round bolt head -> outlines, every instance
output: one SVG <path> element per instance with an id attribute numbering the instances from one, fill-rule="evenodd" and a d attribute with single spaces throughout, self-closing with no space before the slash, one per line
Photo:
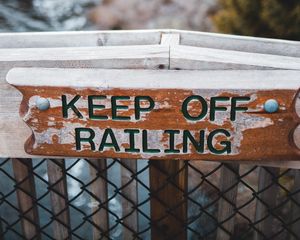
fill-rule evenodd
<path id="1" fill-rule="evenodd" d="M 37 97 L 36 104 L 36 105 L 39 110 L 44 111 L 50 108 L 50 104 L 49 100 L 45 98 L 39 97 L 38 99 Z"/>
<path id="2" fill-rule="evenodd" d="M 279 106 L 278 102 L 274 99 L 271 99 L 267 100 L 264 104 L 264 110 L 269 113 L 273 113 L 278 111 L 279 107 Z"/>

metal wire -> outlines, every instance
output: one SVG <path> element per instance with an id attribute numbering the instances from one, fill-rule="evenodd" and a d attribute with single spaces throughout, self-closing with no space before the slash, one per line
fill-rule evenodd
<path id="1" fill-rule="evenodd" d="M 169 169 L 153 161 L 137 160 L 135 169 L 124 161 L 116 159 L 9 159 L 0 159 L 0 239 L 55 239 L 59 236 L 63 239 L 143 239 L 152 239 L 156 236 L 163 239 L 300 239 L 300 195 L 299 170 L 219 163 L 210 163 L 198 161 L 186 161 L 174 170 L 172 164 L 179 166 L 177 161 L 169 161 Z M 150 175 L 154 173 L 157 179 Z"/>

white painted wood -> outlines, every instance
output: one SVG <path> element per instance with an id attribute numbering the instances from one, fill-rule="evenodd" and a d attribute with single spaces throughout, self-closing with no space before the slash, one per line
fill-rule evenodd
<path id="1" fill-rule="evenodd" d="M 152 44 L 159 44 L 162 33 L 180 34 L 181 44 L 191 46 L 222 49 L 242 51 L 256 53 L 260 53 L 300 57 L 300 43 L 296 41 L 292 41 L 276 39 L 261 38 L 242 36 L 224 34 L 201 32 L 186 31 L 169 29 L 159 29 L 155 30 L 128 30 L 114 31 L 82 31 L 70 32 L 66 31 L 58 32 L 37 32 L 15 33 L 0 33 L 0 48 L 33 48 L 66 47 L 88 47 L 106 45 L 106 46 L 129 45 Z"/>
<path id="2" fill-rule="evenodd" d="M 10 84 L 18 86 L 63 86 L 76 88 L 77 87 L 85 87 L 107 89 L 115 88 L 134 89 L 215 89 L 259 90 L 286 89 L 292 89 L 297 90 L 300 86 L 300 71 L 284 71 L 280 70 L 268 71 L 260 71 L 256 70 L 250 71 L 189 71 L 163 70 L 159 71 L 155 70 L 133 70 L 99 69 L 70 69 L 48 68 L 13 68 L 7 75 L 7 80 Z M 30 81 L 27 80 L 30 75 Z"/>
<path id="3" fill-rule="evenodd" d="M 164 45 L 170 46 L 171 45 L 179 45 L 180 43 L 180 34 L 178 33 L 163 33 L 161 39 L 161 43 L 159 44 Z"/>
<path id="4" fill-rule="evenodd" d="M 177 30 L 171 31 L 175 33 L 180 33 L 181 40 L 181 44 L 184 45 L 199 47 L 219 49 L 239 51 L 255 53 L 271 54 L 278 55 L 287 56 L 300 57 L 300 42 L 296 41 L 283 40 L 279 39 L 262 38 L 243 36 L 225 34 L 202 32 L 187 31 Z"/>
<path id="5" fill-rule="evenodd" d="M 186 46 L 179 45 L 181 46 L 171 46 L 170 51 L 170 68 L 173 69 L 206 70 L 210 70 L 214 69 L 216 70 L 227 69 L 250 70 L 258 69 L 262 70 L 271 69 L 281 69 L 300 70 L 300 58 L 283 56 L 266 54 L 258 54 L 245 52 L 225 50 L 206 48 Z"/>
<path id="6" fill-rule="evenodd" d="M 119 31 L 87 31 L 65 32 L 37 32 L 15 33 L 0 33 L 0 48 L 42 48 L 65 47 L 90 47 L 101 46 L 136 45 L 148 45 L 159 44 L 160 40 L 161 34 L 165 30 L 136 30 L 126 31 L 123 30 Z"/>
<path id="7" fill-rule="evenodd" d="M 157 58 L 168 58 L 168 49 L 166 46 L 158 45 L 137 45 L 135 46 L 114 46 L 92 47 L 68 48 L 32 48 L 10 49 L 0 49 L 0 62 L 7 62 L 38 61 L 71 61 L 82 60 L 80 61 L 89 60 L 89 61 L 96 60 L 101 60 L 110 59 L 116 61 L 114 62 L 116 69 L 118 66 L 118 61 L 124 59 L 127 61 L 142 59 L 143 60 L 149 60 Z"/>

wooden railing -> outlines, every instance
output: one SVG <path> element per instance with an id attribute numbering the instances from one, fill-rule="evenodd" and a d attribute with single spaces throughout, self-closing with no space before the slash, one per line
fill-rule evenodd
<path id="1" fill-rule="evenodd" d="M 134 31 L 80 32 L 4 34 L 0 35 L 0 141 L 0 157 L 14 157 L 12 161 L 17 187 L 18 206 L 20 213 L 23 234 L 26 238 L 39 237 L 39 216 L 34 196 L 35 188 L 31 156 L 24 152 L 23 145 L 31 132 L 19 116 L 18 111 L 22 96 L 5 81 L 7 72 L 14 67 L 70 67 L 137 69 L 185 69 L 198 70 L 257 69 L 261 70 L 274 69 L 300 70 L 300 42 L 232 36 L 217 34 L 170 30 L 150 30 L 148 31 Z M 278 194 L 277 186 L 268 187 L 280 173 L 279 167 L 300 169 L 298 161 L 258 162 L 233 162 L 222 166 L 219 187 L 222 192 L 226 192 L 218 202 L 218 222 L 220 226 L 217 231 L 217 239 L 230 239 L 234 231 L 238 187 L 236 183 L 240 180 L 237 174 L 241 164 L 269 166 L 260 168 L 258 192 L 261 201 L 256 204 L 255 220 L 264 219 L 254 226 L 258 230 L 268 237 L 272 229 L 272 216 L 266 217 Z M 155 192 L 167 178 L 182 170 L 172 179 L 168 179 L 176 188 L 171 185 L 151 198 L 151 217 L 154 222 L 179 202 L 183 202 L 172 215 L 165 217 L 160 224 L 151 226 L 152 239 L 162 239 L 177 232 L 183 233 L 179 239 L 187 238 L 186 231 L 187 211 L 186 193 L 188 184 L 188 174 L 183 161 L 160 161 L 150 161 L 150 189 Z M 47 166 L 51 195 L 51 208 L 54 215 L 53 230 L 55 239 L 68 239 L 71 231 L 66 179 L 64 172 L 66 159 L 47 160 Z M 103 235 L 109 238 L 109 225 L 107 182 L 106 159 L 90 159 L 90 178 L 98 177 L 91 185 L 92 199 L 101 199 L 101 209 L 92 216 L 94 240 Z M 137 162 L 132 160 L 122 160 L 121 177 L 123 198 L 128 200 L 122 202 L 123 216 L 123 239 L 130 239 L 138 230 L 138 209 L 132 207 L 138 203 L 137 182 L 132 176 L 137 172 Z M 300 194 L 293 194 L 292 217 L 295 221 L 290 227 L 299 237 L 299 205 Z M 295 169 L 294 191 L 299 190 L 299 172 Z M 295 142 L 300 142 L 300 134 L 297 134 Z M 14 136 L 11 129 L 17 130 L 18 134 Z M 255 239 L 262 239 L 258 233 Z M 0 233 L 5 231 L 3 224 Z M 300 113 L 300 105 L 296 110 Z M 297 238 L 292 233 L 291 237 Z"/>

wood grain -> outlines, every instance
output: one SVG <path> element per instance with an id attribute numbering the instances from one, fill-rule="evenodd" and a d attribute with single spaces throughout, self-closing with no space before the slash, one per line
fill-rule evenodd
<path id="1" fill-rule="evenodd" d="M 138 190 L 137 181 L 132 177 L 137 171 L 137 162 L 129 159 L 122 159 L 121 171 L 122 201 L 122 207 L 123 227 L 123 239 L 135 239 L 137 236 L 134 234 L 138 232 L 138 212 L 136 208 L 138 201 Z"/>
<path id="2" fill-rule="evenodd" d="M 167 161 L 160 160 L 156 161 L 150 161 L 149 165 L 150 187 L 150 194 L 151 198 L 150 202 L 151 212 L 151 239 L 155 240 L 166 239 L 172 239 L 175 237 L 183 240 L 187 239 L 186 223 L 187 221 L 187 201 L 185 194 L 187 191 L 187 180 L 188 172 L 184 161 Z"/>
<path id="3" fill-rule="evenodd" d="M 93 240 L 100 239 L 109 239 L 109 229 L 108 206 L 108 197 L 107 180 L 106 182 L 107 176 L 107 159 L 89 159 L 90 169 L 90 176 L 93 181 L 90 186 L 90 190 L 93 195 L 91 199 L 91 205 L 93 206 L 91 210 L 93 214 L 92 219 L 94 227 L 93 228 Z"/>
<path id="4" fill-rule="evenodd" d="M 40 239 L 39 222 L 39 218 L 37 204 L 35 203 L 36 199 L 36 192 L 33 173 L 32 166 L 32 159 L 24 159 L 26 158 L 21 159 L 13 158 L 12 161 L 13 170 L 17 186 L 16 185 L 16 190 L 18 203 L 20 214 L 21 223 L 23 235 L 26 239 Z"/>
<path id="5" fill-rule="evenodd" d="M 52 32 L 37 32 L 15 33 L 1 33 L 0 38 L 0 48 L 12 49 L 13 48 L 36 48 L 79 47 L 113 46 L 128 45 L 146 45 L 159 44 L 160 38 L 162 32 L 168 32 L 168 30 L 146 30 L 138 31 L 134 30 L 128 31 L 125 30 L 121 31 L 96 31 Z"/>
<path id="6" fill-rule="evenodd" d="M 219 186 L 220 190 L 223 194 L 218 202 L 218 223 L 222 223 L 222 228 L 219 227 L 217 231 L 217 240 L 230 240 L 234 233 L 235 220 L 236 206 L 237 193 L 238 189 L 239 175 L 239 164 L 224 164 L 221 169 L 221 172 Z"/>
<path id="7" fill-rule="evenodd" d="M 273 222 L 274 218 L 271 213 L 271 209 L 275 207 L 277 198 L 278 191 L 278 187 L 274 181 L 274 179 L 278 179 L 280 169 L 278 168 L 265 167 L 261 167 L 259 173 L 258 192 L 256 205 L 255 220 L 256 224 L 255 225 L 255 235 L 254 240 L 260 240 L 272 237 L 272 233 L 273 229 L 272 230 Z"/>
<path id="8" fill-rule="evenodd" d="M 174 71 L 117 70 L 37 69 L 14 69 L 8 75 L 8 81 L 16 86 L 24 95 L 21 111 L 25 121 L 32 129 L 34 136 L 26 142 L 26 152 L 35 155 L 91 157 L 143 158 L 156 159 L 235 160 L 257 161 L 268 160 L 298 160 L 299 154 L 291 137 L 291 133 L 299 123 L 299 118 L 296 113 L 295 102 L 300 82 L 297 72 L 275 71 L 237 71 L 201 72 L 193 71 L 189 72 L 189 78 L 184 81 L 186 73 Z M 230 113 L 226 111 L 216 115 L 216 120 L 209 119 L 209 112 L 202 121 L 190 121 L 184 117 L 181 107 L 186 98 L 193 95 L 202 96 L 209 102 L 211 97 L 225 96 L 229 99 L 236 96 L 249 97 L 249 103 L 240 105 L 249 107 L 246 112 L 239 112 L 235 121 L 229 120 Z M 206 135 L 215 130 L 223 128 L 230 132 L 231 151 L 226 154 L 216 154 L 205 146 L 203 152 L 198 152 L 189 145 L 185 153 L 181 135 L 185 129 L 195 135 L 201 129 L 206 129 Z M 120 121 L 112 120 L 112 109 L 109 104 L 109 96 L 103 103 L 106 109 L 98 110 L 97 114 L 108 116 L 108 120 L 97 121 L 90 118 L 87 109 L 87 97 L 92 95 L 115 96 L 129 96 L 127 101 L 118 103 L 128 106 L 126 110 L 116 113 L 127 117 L 132 120 Z M 64 93 L 72 98 L 77 95 L 82 96 L 77 105 L 83 115 L 83 120 L 71 113 L 70 117 L 66 118 L 62 116 L 61 97 Z M 134 120 L 134 99 L 139 96 L 150 96 L 155 103 L 154 110 L 144 114 L 140 120 Z M 91 145 L 86 143 L 75 150 L 75 126 L 88 128 L 95 132 L 95 144 L 96 148 L 91 151 Z M 102 134 L 109 127 L 118 138 L 117 144 L 120 150 L 111 148 L 98 150 Z M 130 153 L 124 149 L 128 148 L 129 138 L 123 129 L 136 129 L 140 131 L 137 135 L 136 148 L 141 149 L 139 153 Z M 180 130 L 178 138 L 174 143 L 179 152 L 165 153 L 170 140 L 164 132 L 169 129 Z M 278 113 L 268 114 L 262 109 L 265 100 L 276 98 L 280 106 Z M 35 105 L 37 91 L 39 96 L 49 99 L 51 108 L 43 112 L 38 110 Z M 149 145 L 157 149 L 157 153 L 147 152 L 141 144 L 145 142 L 143 130 L 149 130 Z M 229 141 L 228 138 L 216 138 L 215 149 L 221 149 L 221 141 Z M 29 84 L 23 76 L 25 72 L 30 73 L 31 79 Z M 193 102 L 193 115 L 197 114 L 200 108 Z M 221 105 L 231 109 L 230 100 Z M 168 81 L 171 77 L 173 85 L 169 86 Z"/>
<path id="9" fill-rule="evenodd" d="M 198 47 L 186 46 L 180 45 L 178 46 L 172 46 L 170 49 L 170 69 L 193 70 L 224 70 L 228 69 L 230 70 L 234 69 L 241 70 L 266 70 L 279 69 L 300 70 L 300 58 L 296 57 L 273 55 L 269 54 L 253 53 L 237 51 Z"/>
<path id="10" fill-rule="evenodd" d="M 300 57 L 300 42 L 296 41 L 283 40 L 279 39 L 263 38 L 244 36 L 225 34 L 202 32 L 186 31 L 178 30 L 173 31 L 173 33 L 180 33 L 181 37 L 181 44 L 190 46 L 199 47 L 229 50 L 245 52 L 258 53 L 278 55 L 287 56 Z"/>
<path id="11" fill-rule="evenodd" d="M 68 204 L 68 197 L 66 177 L 65 170 L 65 159 L 48 159 L 47 162 L 47 168 L 48 176 L 50 187 L 50 194 L 52 211 L 54 216 L 53 229 L 53 235 L 57 240 L 71 239 L 71 235 L 70 233 L 71 229 L 70 222 L 70 216 Z"/>

